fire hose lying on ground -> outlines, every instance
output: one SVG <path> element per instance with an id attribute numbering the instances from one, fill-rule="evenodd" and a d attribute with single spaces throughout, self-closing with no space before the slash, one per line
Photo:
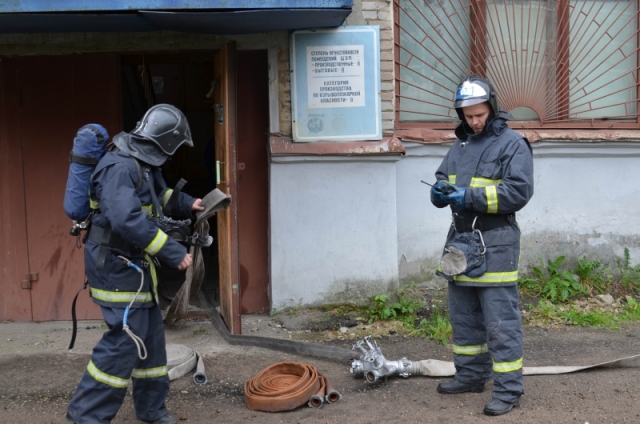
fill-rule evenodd
<path id="1" fill-rule="evenodd" d="M 381 349 L 376 342 L 371 340 L 371 335 L 355 343 L 352 349 L 360 351 L 360 359 L 353 359 L 350 371 L 355 378 L 363 377 L 369 383 L 375 383 L 382 378 L 386 380 L 389 376 L 398 376 L 406 378 L 412 375 L 419 375 L 433 377 L 455 376 L 455 367 L 453 362 L 441 361 L 432 359 L 417 361 L 411 361 L 406 358 L 398 360 L 387 360 L 382 353 Z M 635 368 L 640 367 L 640 355 L 632 356 L 587 366 L 559 366 L 523 367 L 523 375 L 552 375 L 569 373 L 596 368 Z"/>
<path id="2" fill-rule="evenodd" d="M 455 376 L 455 365 L 451 362 L 430 359 L 418 361 L 413 361 L 403 358 L 396 360 L 386 360 L 380 347 L 368 336 L 354 344 L 351 351 L 341 348 L 291 340 L 283 340 L 266 337 L 234 335 L 230 334 L 218 312 L 200 290 L 204 274 L 204 266 L 199 246 L 191 246 L 191 253 L 194 259 L 194 266 L 189 269 L 184 283 L 168 308 L 164 321 L 173 322 L 186 316 L 190 298 L 197 294 L 201 304 L 216 329 L 228 344 L 259 347 L 301 355 L 308 355 L 333 359 L 352 359 L 350 371 L 356 379 L 363 377 L 367 383 L 374 383 L 389 377 L 398 376 L 406 378 L 412 375 L 435 377 Z M 306 404 L 313 407 L 320 407 L 324 402 L 331 403 L 339 401 L 343 396 L 333 389 L 326 379 L 310 365 L 298 363 L 279 363 L 267 368 L 245 383 L 245 402 L 250 409 L 272 412 L 290 410 Z M 180 353 L 168 345 L 169 373 L 170 379 L 178 378 L 197 367 L 194 381 L 198 384 L 205 384 L 204 364 L 198 353 L 178 344 Z M 640 368 L 640 354 L 587 366 L 561 366 L 523 367 L 523 375 L 550 375 L 570 373 L 595 368 Z M 195 229 L 202 237 L 207 236 L 209 230 L 207 220 L 218 211 L 230 207 L 231 197 L 215 189 L 203 199 L 205 210 L 197 214 Z M 177 361 L 177 366 L 171 365 Z"/>

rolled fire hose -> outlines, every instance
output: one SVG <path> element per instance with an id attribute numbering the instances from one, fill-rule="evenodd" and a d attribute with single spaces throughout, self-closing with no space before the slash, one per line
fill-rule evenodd
<path id="1" fill-rule="evenodd" d="M 390 376 L 400 376 L 406 378 L 412 375 L 419 375 L 431 377 L 446 377 L 455 375 L 456 370 L 453 362 L 443 361 L 430 359 L 418 361 L 411 361 L 406 358 L 394 361 L 387 360 L 383 355 L 381 349 L 376 342 L 371 340 L 371 335 L 355 343 L 352 349 L 361 351 L 360 359 L 353 359 L 350 371 L 354 377 L 363 377 L 369 383 L 373 383 L 382 378 L 386 378 Z M 559 366 L 523 367 L 522 371 L 523 375 L 553 375 L 570 373 L 595 368 L 635 368 L 640 367 L 640 355 L 632 356 L 586 366 Z"/>
<path id="2" fill-rule="evenodd" d="M 333 403 L 342 400 L 342 395 L 331 386 L 326 377 L 319 373 L 313 365 L 297 362 L 282 362 L 267 367 L 255 376 L 245 382 L 244 387 L 245 403 L 248 408 L 252 410 L 267 412 L 277 412 L 293 410 L 306 404 L 310 407 L 320 408 L 324 402 Z"/>
<path id="3" fill-rule="evenodd" d="M 196 372 L 193 376 L 194 382 L 199 385 L 203 385 L 207 383 L 207 378 L 205 371 L 204 363 L 200 354 L 195 350 L 185 345 L 173 344 L 166 344 L 167 358 L 167 366 L 169 379 L 174 380 L 183 376 L 195 368 Z"/>

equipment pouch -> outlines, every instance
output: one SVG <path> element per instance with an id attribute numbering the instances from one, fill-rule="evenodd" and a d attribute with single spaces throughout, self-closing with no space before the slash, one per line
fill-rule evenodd
<path id="1" fill-rule="evenodd" d="M 481 232 L 477 229 L 472 232 L 466 232 L 457 234 L 452 241 L 445 246 L 443 256 L 440 263 L 443 274 L 449 276 L 453 276 L 463 274 L 473 278 L 477 278 L 483 275 L 486 271 L 486 263 L 485 256 L 486 250 Z"/>

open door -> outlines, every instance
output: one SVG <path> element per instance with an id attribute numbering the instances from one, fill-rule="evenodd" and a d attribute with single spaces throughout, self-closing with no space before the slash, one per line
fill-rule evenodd
<path id="1" fill-rule="evenodd" d="M 219 259 L 220 312 L 231 334 L 241 334 L 240 303 L 240 296 L 238 278 L 238 249 L 236 163 L 236 54 L 235 43 L 231 42 L 225 45 L 214 57 L 214 78 L 217 82 L 214 94 L 214 123 L 217 188 L 232 196 L 231 206 L 217 214 L 217 220 Z"/>

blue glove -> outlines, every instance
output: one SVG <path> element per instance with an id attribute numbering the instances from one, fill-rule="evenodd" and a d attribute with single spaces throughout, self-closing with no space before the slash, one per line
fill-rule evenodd
<path id="1" fill-rule="evenodd" d="M 435 184 L 437 185 L 432 186 L 431 189 L 431 200 L 432 204 L 438 208 L 442 208 L 447 207 L 448 203 L 445 199 L 446 195 L 441 191 L 437 188 L 438 183 Z"/>
<path id="2" fill-rule="evenodd" d="M 450 204 L 453 211 L 456 213 L 464 211 L 465 207 L 465 200 L 466 188 L 462 187 L 458 187 L 451 185 L 451 187 L 455 187 L 456 191 L 450 194 L 443 196 L 443 200 Z"/>

